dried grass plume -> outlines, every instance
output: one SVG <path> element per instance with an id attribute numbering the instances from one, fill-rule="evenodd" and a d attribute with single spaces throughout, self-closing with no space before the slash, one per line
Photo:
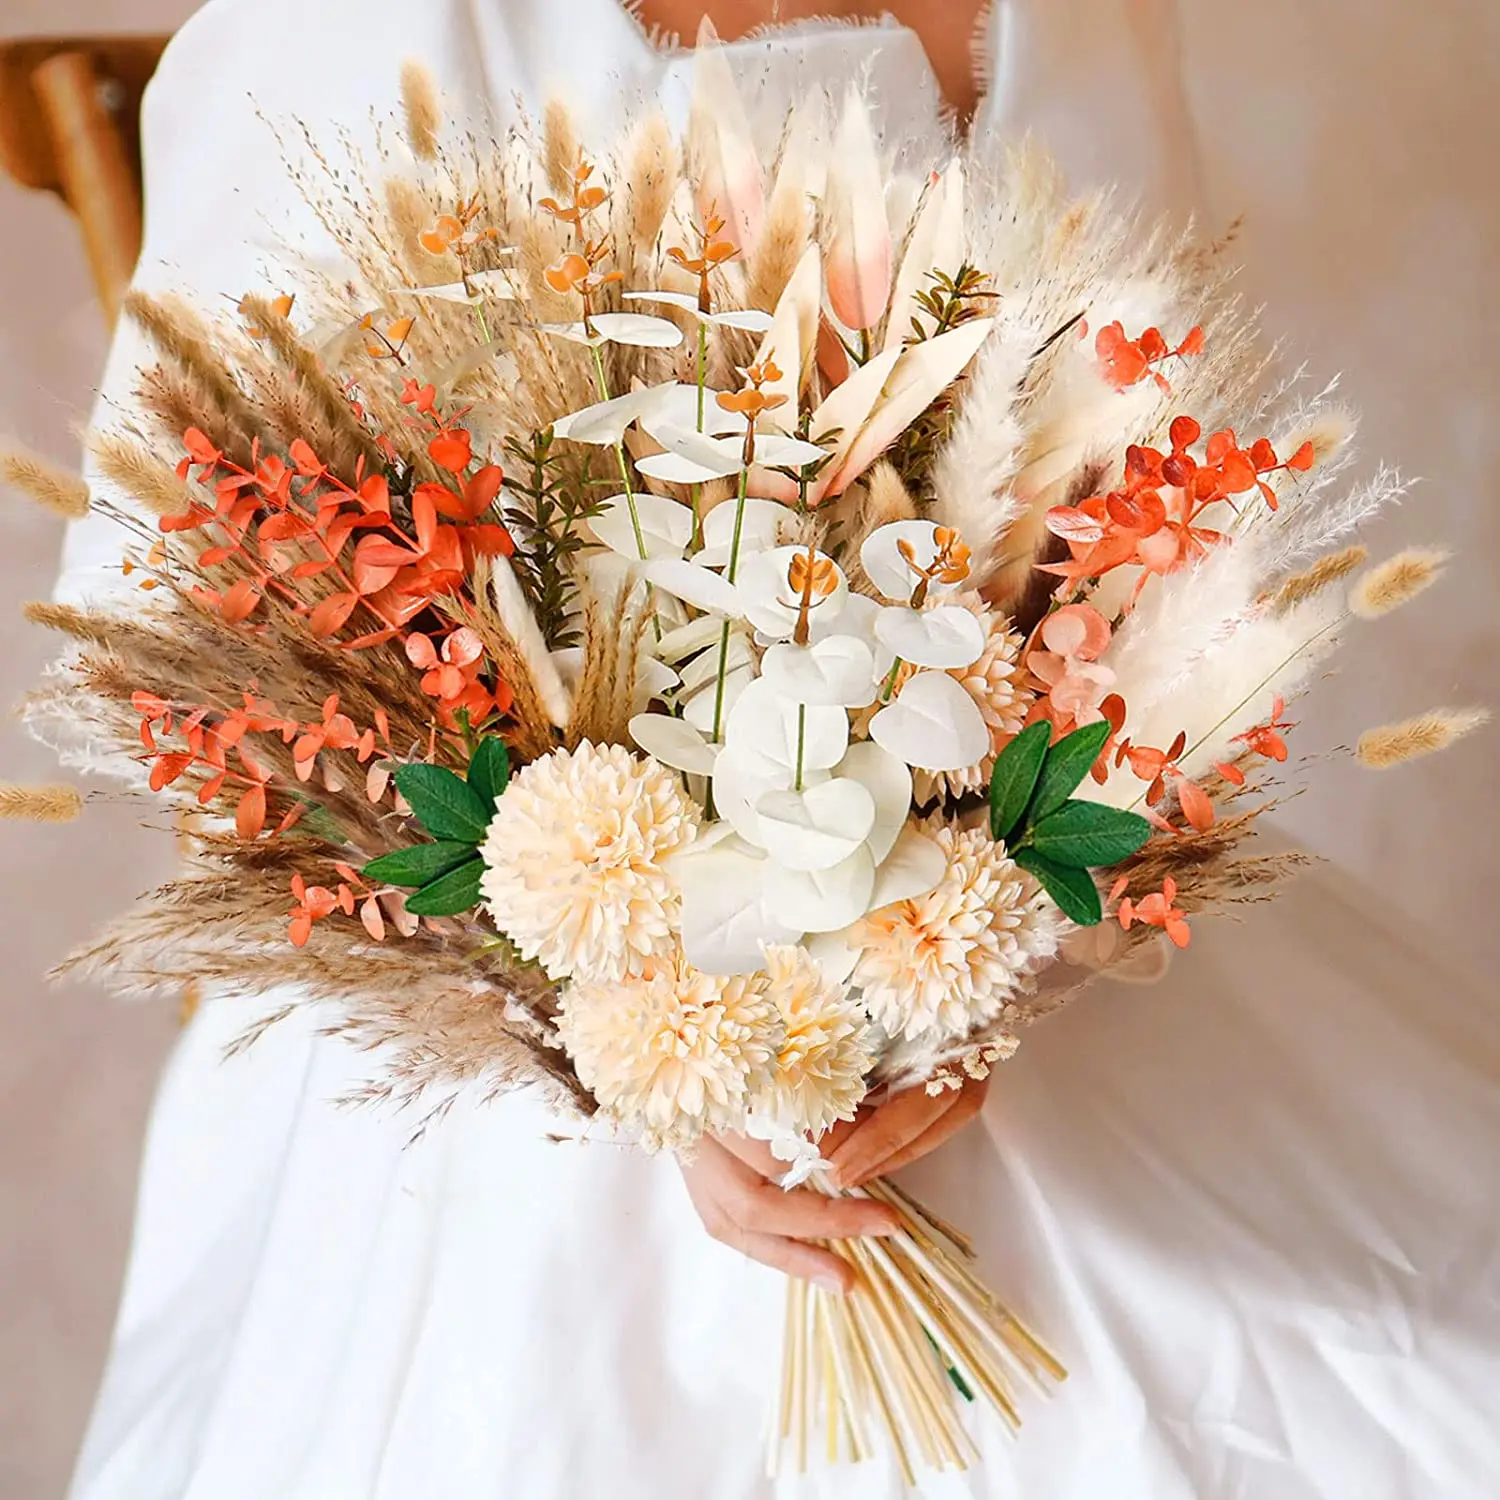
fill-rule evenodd
<path id="1" fill-rule="evenodd" d="M 425 66 L 410 59 L 402 67 L 400 80 L 404 120 L 409 145 L 418 159 L 430 163 L 437 159 L 443 120 L 440 98 L 434 79 Z"/>
<path id="2" fill-rule="evenodd" d="M 1362 545 L 1356 544 L 1342 550 L 1324 555 L 1309 568 L 1286 579 L 1271 598 L 1277 612 L 1284 612 L 1314 597 L 1333 584 L 1342 580 L 1364 564 L 1368 557 L 1368 549 Z"/>
<path id="3" fill-rule="evenodd" d="M 1357 759 L 1364 765 L 1373 769 L 1387 769 L 1410 760 L 1446 749 L 1490 720 L 1489 710 L 1474 708 L 1456 710 L 1440 708 L 1431 710 L 1407 720 L 1367 730 L 1360 738 L 1356 750 Z"/>
<path id="4" fill-rule="evenodd" d="M 72 822 L 82 813 L 83 798 L 74 786 L 63 784 L 28 786 L 0 782 L 0 818 L 52 823 Z"/>
<path id="5" fill-rule="evenodd" d="M 64 520 L 79 520 L 88 513 L 90 505 L 89 489 L 84 480 L 23 447 L 0 447 L 0 478 Z"/>
<path id="6" fill-rule="evenodd" d="M 1358 581 L 1351 592 L 1350 607 L 1353 613 L 1365 619 L 1378 618 L 1409 602 L 1437 581 L 1451 555 L 1446 550 L 1427 548 L 1409 548 L 1375 566 Z"/>

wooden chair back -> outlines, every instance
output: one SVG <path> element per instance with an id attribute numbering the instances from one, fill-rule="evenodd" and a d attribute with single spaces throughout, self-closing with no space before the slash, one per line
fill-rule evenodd
<path id="1" fill-rule="evenodd" d="M 101 304 L 113 326 L 139 254 L 142 229 L 142 187 L 139 131 L 140 99 L 169 39 L 163 36 L 31 38 L 0 42 L 0 168 L 24 186 L 57 193 L 77 217 Z"/>

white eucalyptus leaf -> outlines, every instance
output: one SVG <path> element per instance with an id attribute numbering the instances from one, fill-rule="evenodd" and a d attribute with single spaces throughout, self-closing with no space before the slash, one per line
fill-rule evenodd
<path id="1" fill-rule="evenodd" d="M 949 605 L 921 611 L 902 606 L 891 606 L 882 610 L 876 621 L 876 636 L 880 644 L 895 655 L 916 666 L 946 670 L 969 666 L 983 654 L 987 641 L 986 629 L 974 614 L 961 606 Z"/>
<path id="2" fill-rule="evenodd" d="M 664 714 L 643 713 L 631 718 L 629 725 L 631 736 L 639 748 L 662 764 L 677 770 L 692 774 L 711 775 L 719 752 L 718 747 L 709 744 L 702 733 L 683 721 Z"/>
<path id="3" fill-rule="evenodd" d="M 826 870 L 850 857 L 863 845 L 876 820 L 874 798 L 860 782 L 835 778 L 802 790 L 780 789 L 764 793 L 755 804 L 762 844 L 777 863 L 792 871 Z"/>
<path id="4" fill-rule="evenodd" d="M 876 696 L 873 655 L 869 646 L 854 636 L 831 634 L 804 647 L 793 644 L 776 644 L 767 650 L 761 662 L 761 675 L 784 699 L 797 704 L 859 708 L 869 705 Z"/>
<path id="5" fill-rule="evenodd" d="M 647 562 L 641 573 L 648 581 L 686 603 L 698 608 L 723 615 L 738 616 L 743 613 L 741 597 L 735 587 L 718 574 L 691 561 L 678 558 L 662 558 Z"/>
<path id="6" fill-rule="evenodd" d="M 947 868 L 947 858 L 941 847 L 912 825 L 904 827 L 891 852 L 878 867 L 869 909 L 876 910 L 899 901 L 911 900 L 931 892 L 942 880 Z"/>
<path id="7" fill-rule="evenodd" d="M 906 825 L 910 810 L 913 786 L 911 773 L 906 763 L 877 744 L 867 741 L 860 741 L 850 745 L 846 754 L 833 771 L 836 776 L 858 780 L 871 795 L 876 809 L 876 819 L 866 843 L 877 864 L 886 858 Z"/>
<path id="8" fill-rule="evenodd" d="M 590 520 L 590 526 L 599 541 L 616 553 L 632 560 L 680 559 L 693 535 L 694 524 L 690 508 L 672 499 L 647 492 L 632 495 L 617 495 L 604 502 L 601 513 Z"/>
<path id="9" fill-rule="evenodd" d="M 957 680 L 943 672 L 921 671 L 911 678 L 892 703 L 875 715 L 870 726 L 870 739 L 911 766 L 932 771 L 957 770 L 979 763 L 990 748 L 990 731 L 976 703 Z"/>
<path id="10" fill-rule="evenodd" d="M 764 966 L 764 947 L 798 942 L 805 930 L 772 914 L 766 901 L 767 889 L 781 877 L 770 862 L 725 844 L 694 857 L 682 884 L 682 943 L 688 960 L 705 973 L 717 975 L 750 974 Z"/>
<path id="11" fill-rule="evenodd" d="M 867 912 L 875 881 L 875 864 L 867 849 L 862 847 L 847 859 L 829 869 L 818 871 L 792 871 L 776 868 L 774 879 L 769 882 L 763 897 L 768 914 L 790 926 L 798 923 L 806 933 L 838 932 L 847 927 Z"/>

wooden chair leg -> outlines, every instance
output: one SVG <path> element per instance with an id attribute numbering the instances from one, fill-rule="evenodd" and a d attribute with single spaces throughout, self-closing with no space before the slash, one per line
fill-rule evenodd
<path id="1" fill-rule="evenodd" d="M 142 219 L 135 171 L 106 96 L 107 85 L 87 52 L 63 52 L 37 66 L 32 82 L 53 137 L 57 171 L 67 200 L 79 219 L 98 294 L 111 326 L 115 322 L 140 252 Z"/>

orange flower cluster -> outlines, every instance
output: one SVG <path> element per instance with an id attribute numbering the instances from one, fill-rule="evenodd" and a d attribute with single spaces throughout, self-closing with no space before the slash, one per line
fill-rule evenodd
<path id="1" fill-rule="evenodd" d="M 1289 752 L 1282 732 L 1294 728 L 1296 724 L 1282 720 L 1286 701 L 1279 695 L 1275 698 L 1269 719 L 1266 723 L 1255 726 L 1234 738 L 1233 743 L 1243 743 L 1250 752 L 1278 762 L 1286 762 Z M 1245 774 L 1235 765 L 1222 762 L 1215 767 L 1226 779 L 1239 787 L 1245 784 Z"/>
<path id="2" fill-rule="evenodd" d="M 460 587 L 480 555 L 510 555 L 514 543 L 503 525 L 483 520 L 499 493 L 503 473 L 491 464 L 464 478 L 472 459 L 469 433 L 436 412 L 432 389 L 409 381 L 402 399 L 425 415 L 436 431 L 428 446 L 434 461 L 454 474 L 454 487 L 423 482 L 412 493 L 410 532 L 394 517 L 389 483 L 383 474 L 357 472 L 354 486 L 334 475 L 304 440 L 290 445 L 291 466 L 275 455 L 257 456 L 249 470 L 230 461 L 196 428 L 184 435 L 188 455 L 177 469 L 181 477 L 196 476 L 214 495 L 213 507 L 195 503 L 184 515 L 163 519 L 163 531 L 217 528 L 223 540 L 201 553 L 199 564 L 210 569 L 233 562 L 242 575 L 225 592 L 197 587 L 194 596 L 231 623 L 249 622 L 269 594 L 306 619 L 311 633 L 320 638 L 338 635 L 358 609 L 370 615 L 376 627 L 342 644 L 356 650 L 400 635 L 409 621 L 437 597 Z M 312 599 L 293 585 L 326 576 L 337 587 Z"/>
<path id="3" fill-rule="evenodd" d="M 897 540 L 897 551 L 918 580 L 910 600 L 910 608 L 923 609 L 932 582 L 940 582 L 947 585 L 955 585 L 965 580 L 970 574 L 972 553 L 970 547 L 963 542 L 955 529 L 941 526 L 935 529 L 933 537 L 936 553 L 931 564 L 924 568 L 918 565 L 913 545 L 904 538 Z"/>
<path id="4" fill-rule="evenodd" d="M 451 252 L 462 262 L 482 243 L 498 238 L 498 231 L 489 227 L 476 230 L 471 227 L 480 212 L 480 198 L 476 195 L 469 200 L 458 205 L 454 213 L 440 216 L 435 225 L 418 237 L 423 248 L 436 257 Z"/>
<path id="5" fill-rule="evenodd" d="M 1095 349 L 1104 376 L 1117 391 L 1128 389 L 1150 375 L 1164 394 L 1171 395 L 1170 384 L 1156 367 L 1170 358 L 1184 358 L 1202 353 L 1205 341 L 1202 326 L 1194 326 L 1176 348 L 1170 347 L 1158 328 L 1150 327 L 1136 340 L 1126 338 L 1123 324 L 1117 321 L 1099 330 L 1095 342 Z"/>
<path id="6" fill-rule="evenodd" d="M 731 242 L 719 238 L 726 224 L 725 219 L 719 215 L 716 206 L 709 209 L 702 226 L 695 226 L 695 233 L 699 241 L 699 252 L 695 257 L 683 246 L 668 247 L 667 254 L 683 270 L 699 278 L 698 310 L 707 315 L 712 309 L 710 275 L 739 254 L 738 248 Z"/>
<path id="7" fill-rule="evenodd" d="M 378 735 L 389 746 L 388 725 L 383 711 L 376 711 L 377 726 L 360 731 L 348 717 L 340 713 L 337 694 L 325 699 L 320 719 L 304 725 L 276 713 L 274 705 L 258 698 L 253 684 L 243 696 L 243 707 L 223 712 L 199 705 L 181 713 L 160 697 L 140 690 L 133 695 L 132 705 L 141 716 L 140 735 L 146 759 L 152 763 L 149 786 L 159 792 L 195 768 L 204 774 L 197 796 L 204 807 L 232 784 L 243 787 L 235 813 L 238 836 L 252 841 L 263 831 L 267 817 L 267 792 L 274 776 L 249 749 L 249 737 L 273 734 L 292 747 L 296 777 L 305 782 L 311 778 L 318 758 L 326 749 L 351 750 L 362 765 L 374 755 Z M 304 803 L 295 801 L 275 831 L 282 833 L 299 819 Z M 157 737 L 181 734 L 186 749 L 163 750 Z M 231 752 L 238 769 L 231 767 Z"/>
<path id="8" fill-rule="evenodd" d="M 1172 877 L 1165 877 L 1161 891 L 1149 894 L 1136 903 L 1127 896 L 1120 903 L 1116 916 L 1123 930 L 1129 931 L 1136 921 L 1161 928 L 1178 949 L 1186 948 L 1191 940 L 1186 911 L 1175 906 L 1176 882 Z M 1119 899 L 1128 887 L 1128 880 L 1123 876 L 1115 883 L 1110 896 L 1111 901 Z"/>
<path id="9" fill-rule="evenodd" d="M 290 915 L 289 938 L 295 947 L 305 946 L 316 923 L 338 912 L 351 917 L 358 907 L 360 919 L 370 937 L 377 942 L 385 940 L 387 920 L 404 936 L 411 936 L 419 929 L 420 919 L 405 910 L 405 894 L 391 889 L 372 890 L 351 866 L 337 862 L 333 868 L 341 880 L 333 891 L 323 886 L 307 886 L 301 873 L 291 878 L 291 889 L 297 903 Z"/>
<path id="10" fill-rule="evenodd" d="M 762 386 L 779 380 L 783 373 L 769 358 L 762 363 L 753 364 L 745 370 L 746 384 L 739 392 L 719 392 L 717 402 L 721 409 L 744 416 L 752 427 L 761 415 L 785 405 L 789 399 L 783 394 L 765 394 Z"/>
<path id="11" fill-rule="evenodd" d="M 1222 500 L 1234 507 L 1234 497 L 1258 490 L 1273 510 L 1278 500 L 1264 476 L 1283 470 L 1306 471 L 1313 463 L 1313 446 L 1307 442 L 1283 463 L 1267 438 L 1258 439 L 1248 450 L 1240 448 L 1231 429 L 1210 436 L 1201 462 L 1189 450 L 1201 437 L 1201 426 L 1190 416 L 1178 416 L 1169 427 L 1171 450 L 1167 453 L 1138 444 L 1128 447 L 1122 485 L 1104 496 L 1094 496 L 1077 507 L 1055 506 L 1046 517 L 1047 528 L 1069 544 L 1070 561 L 1041 565 L 1040 570 L 1061 577 L 1060 598 L 1124 563 L 1142 567 L 1131 603 L 1152 574 L 1165 575 L 1206 555 L 1208 548 L 1228 540 L 1222 532 L 1197 524 L 1204 509 Z"/>
<path id="12" fill-rule="evenodd" d="M 1133 773 L 1138 779 L 1150 782 L 1145 798 L 1148 809 L 1154 810 L 1164 799 L 1168 785 L 1174 789 L 1184 816 L 1192 827 L 1199 832 L 1206 831 L 1216 820 L 1211 798 L 1198 784 L 1188 778 L 1177 763 L 1186 749 L 1186 733 L 1180 732 L 1166 751 L 1150 747 L 1133 745 L 1127 737 L 1115 750 L 1115 763 L 1118 767 L 1128 760 Z M 1151 811 L 1147 815 L 1162 832 L 1176 832 L 1171 824 L 1158 813 Z"/>

